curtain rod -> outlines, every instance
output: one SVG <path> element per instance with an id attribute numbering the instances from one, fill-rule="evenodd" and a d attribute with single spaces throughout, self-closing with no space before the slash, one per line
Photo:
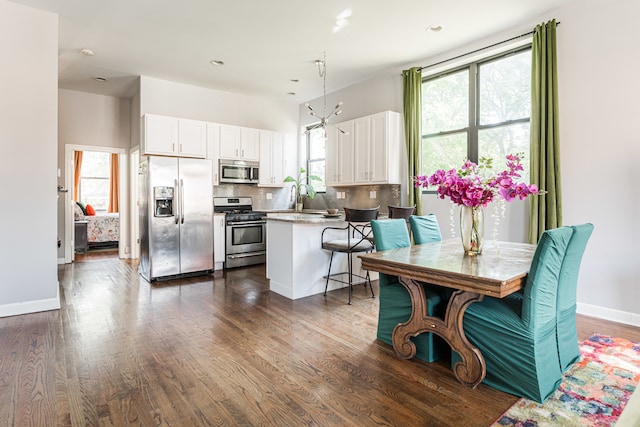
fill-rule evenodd
<path id="1" fill-rule="evenodd" d="M 490 45 L 456 56 L 430 65 L 424 66 L 419 68 L 419 71 L 445 63 L 451 61 L 473 54 L 490 48 L 498 46 L 505 43 L 519 39 L 526 36 L 534 34 L 535 30 L 528 32 Z M 559 26 L 561 22 L 559 20 L 556 24 L 556 26 Z"/>

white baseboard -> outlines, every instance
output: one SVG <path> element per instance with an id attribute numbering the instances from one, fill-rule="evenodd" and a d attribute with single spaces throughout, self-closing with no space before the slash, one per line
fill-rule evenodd
<path id="1" fill-rule="evenodd" d="M 65 258 L 59 258 L 57 259 L 57 263 L 58 265 L 62 264 L 65 264 Z"/>
<path id="2" fill-rule="evenodd" d="M 577 313 L 580 314 L 616 322 L 640 327 L 640 314 L 622 311 L 594 305 L 582 303 L 577 303 Z"/>
<path id="3" fill-rule="evenodd" d="M 60 309 L 59 294 L 56 298 L 18 303 L 8 304 L 0 306 L 0 317 L 4 317 L 27 314 L 44 311 L 55 310 Z"/>

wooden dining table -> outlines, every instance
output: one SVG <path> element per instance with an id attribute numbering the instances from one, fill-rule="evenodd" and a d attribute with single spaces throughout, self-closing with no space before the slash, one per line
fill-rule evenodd
<path id="1" fill-rule="evenodd" d="M 453 368 L 454 375 L 460 382 L 474 388 L 483 380 L 486 374 L 486 363 L 479 349 L 470 343 L 464 334 L 463 319 L 465 310 L 471 303 L 482 300 L 485 295 L 498 298 L 503 298 L 521 289 L 524 285 L 536 246 L 531 244 L 497 241 L 486 241 L 482 254 L 474 256 L 465 255 L 460 239 L 451 239 L 442 241 L 376 252 L 359 256 L 364 269 L 398 277 L 399 281 L 409 292 L 412 304 L 412 313 L 407 322 L 401 323 L 394 328 L 392 339 L 394 349 L 398 357 L 408 360 L 416 355 L 416 347 L 410 338 L 426 332 L 432 332 L 442 337 L 462 358 Z M 428 315 L 424 284 L 433 284 L 453 289 L 443 318 Z"/>

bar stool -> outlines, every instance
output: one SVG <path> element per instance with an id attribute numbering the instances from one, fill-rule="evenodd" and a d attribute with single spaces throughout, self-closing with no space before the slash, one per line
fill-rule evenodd
<path id="1" fill-rule="evenodd" d="M 389 219 L 393 219 L 400 218 L 404 219 L 406 222 L 408 232 L 411 234 L 411 226 L 409 222 L 409 217 L 415 214 L 416 205 L 407 207 L 401 206 L 394 206 L 388 205 L 388 211 Z"/>
<path id="2" fill-rule="evenodd" d="M 389 205 L 388 208 L 389 218 L 391 219 L 398 218 L 402 218 L 408 221 L 410 216 L 415 214 L 416 206 L 409 207 L 397 206 L 393 206 Z"/>
<path id="3" fill-rule="evenodd" d="M 324 296 L 326 296 L 328 287 L 329 280 L 332 280 L 349 285 L 349 297 L 348 304 L 352 304 L 351 300 L 353 281 L 354 276 L 365 280 L 365 288 L 368 282 L 373 297 L 375 297 L 368 272 L 363 276 L 353 273 L 352 258 L 353 253 L 373 252 L 374 246 L 372 240 L 370 221 L 377 218 L 379 211 L 379 207 L 366 209 L 344 208 L 345 214 L 345 220 L 348 223 L 346 227 L 326 227 L 322 233 L 322 249 L 331 251 L 331 255 L 329 267 L 327 275 L 323 276 L 326 280 Z M 333 257 L 335 252 L 343 253 L 347 254 L 348 272 L 331 273 Z M 349 279 L 347 281 L 335 277 L 347 274 Z M 342 236 L 338 239 L 329 236 L 334 235 L 339 232 Z"/>

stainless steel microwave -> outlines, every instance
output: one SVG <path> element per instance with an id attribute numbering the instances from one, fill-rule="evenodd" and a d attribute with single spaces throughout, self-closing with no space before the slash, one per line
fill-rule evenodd
<path id="1" fill-rule="evenodd" d="M 224 161 L 220 160 L 220 182 L 225 183 L 244 183 L 251 184 L 258 183 L 259 179 L 259 162 L 229 161 Z"/>

